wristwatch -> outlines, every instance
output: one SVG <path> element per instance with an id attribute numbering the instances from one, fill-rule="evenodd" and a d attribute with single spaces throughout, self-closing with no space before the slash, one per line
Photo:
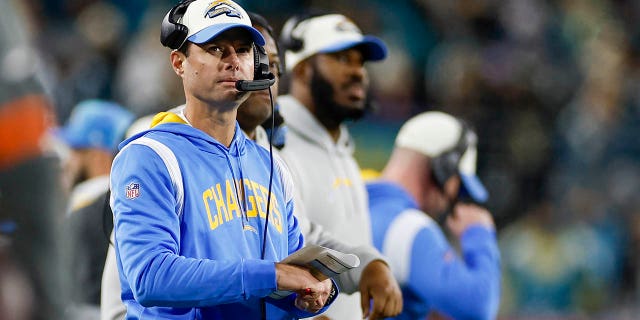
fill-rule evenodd
<path id="1" fill-rule="evenodd" d="M 332 278 L 332 285 L 331 290 L 328 297 L 326 302 L 325 305 L 327 305 L 334 301 L 338 293 L 337 287 L 336 283 L 335 283 Z"/>

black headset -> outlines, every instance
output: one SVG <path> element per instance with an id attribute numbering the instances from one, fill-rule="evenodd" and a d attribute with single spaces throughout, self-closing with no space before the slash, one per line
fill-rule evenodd
<path id="1" fill-rule="evenodd" d="M 280 43 L 285 50 L 289 50 L 295 52 L 300 51 L 304 46 L 303 40 L 294 36 L 293 32 L 301 21 L 302 21 L 309 17 L 301 15 L 294 15 L 286 21 L 282 28 L 280 39 Z"/>
<path id="2" fill-rule="evenodd" d="M 161 25 L 161 33 L 160 40 L 163 46 L 176 50 L 182 46 L 186 40 L 188 33 L 188 29 L 185 25 L 178 23 L 185 13 L 190 3 L 194 2 L 196 0 L 183 0 L 174 6 L 165 16 Z"/>
<path id="3" fill-rule="evenodd" d="M 253 45 L 254 57 L 254 80 L 240 80 L 236 81 L 236 89 L 243 91 L 254 91 L 263 90 L 268 88 L 275 83 L 275 75 L 270 72 L 268 55 L 266 53 L 264 47 L 255 44 Z"/>
<path id="4" fill-rule="evenodd" d="M 453 176 L 458 174 L 458 167 L 462 157 L 474 139 L 475 134 L 464 121 L 457 119 L 461 126 L 461 131 L 457 143 L 450 149 L 445 151 L 438 156 L 431 159 L 431 168 L 434 179 L 440 188 L 444 191 L 444 186 L 447 180 Z"/>
<path id="5" fill-rule="evenodd" d="M 183 0 L 173 7 L 165 16 L 161 25 L 161 30 L 160 41 L 162 45 L 171 49 L 176 50 L 183 46 L 186 41 L 189 30 L 186 26 L 178 22 L 184 15 L 188 7 L 194 0 Z M 262 46 L 253 44 L 254 58 L 254 80 L 240 80 L 236 82 L 236 89 L 243 91 L 250 91 L 263 90 L 268 88 L 275 83 L 275 76 L 269 71 L 269 60 L 265 50 Z"/>
<path id="6" fill-rule="evenodd" d="M 294 52 L 298 52 L 304 48 L 304 40 L 293 35 L 294 31 L 298 26 L 302 22 L 309 19 L 325 15 L 330 14 L 330 12 L 324 10 L 314 9 L 309 10 L 309 11 L 299 14 L 293 16 L 286 21 L 282 28 L 280 39 L 280 43 L 285 50 L 289 50 Z"/>

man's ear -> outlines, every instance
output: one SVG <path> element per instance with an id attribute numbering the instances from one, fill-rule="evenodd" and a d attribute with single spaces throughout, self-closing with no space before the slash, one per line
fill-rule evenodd
<path id="1" fill-rule="evenodd" d="M 312 75 L 313 71 L 313 69 L 311 65 L 312 63 L 310 59 L 305 59 L 307 60 L 302 61 L 295 66 L 292 71 L 293 77 L 301 80 L 303 83 L 308 84 L 311 82 Z"/>
<path id="2" fill-rule="evenodd" d="M 174 71 L 178 76 L 182 77 L 182 76 L 184 72 L 183 65 L 186 58 L 186 56 L 181 52 L 177 50 L 173 50 L 170 55 L 170 59 L 172 67 Z"/>

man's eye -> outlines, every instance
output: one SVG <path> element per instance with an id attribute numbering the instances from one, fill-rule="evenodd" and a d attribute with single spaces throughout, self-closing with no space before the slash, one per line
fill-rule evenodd
<path id="1" fill-rule="evenodd" d="M 341 63 L 348 63 L 349 61 L 349 57 L 347 55 L 343 54 L 339 54 L 337 55 L 336 56 L 336 60 Z"/>
<path id="2" fill-rule="evenodd" d="M 237 53 L 247 53 L 251 52 L 252 47 L 250 46 L 246 46 L 248 47 L 240 47 L 237 49 Z"/>
<path id="3" fill-rule="evenodd" d="M 222 51 L 224 50 L 220 47 L 216 46 L 211 46 L 207 48 L 207 52 L 208 51 L 212 53 L 224 52 Z"/>

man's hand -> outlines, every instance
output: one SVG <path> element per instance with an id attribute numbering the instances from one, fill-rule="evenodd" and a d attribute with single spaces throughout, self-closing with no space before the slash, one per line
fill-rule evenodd
<path id="1" fill-rule="evenodd" d="M 303 289 L 303 290 L 296 291 L 297 295 L 295 302 L 296 307 L 300 309 L 315 313 L 322 309 L 327 302 L 331 291 L 333 286 L 333 284 L 329 278 L 321 282 L 318 282 L 316 286 Z"/>
<path id="2" fill-rule="evenodd" d="M 459 238 L 464 232 L 468 228 L 474 225 L 478 225 L 493 229 L 495 228 L 493 219 L 489 211 L 477 205 L 472 204 L 458 203 L 454 208 L 453 215 L 449 215 L 446 222 L 449 228 L 455 236 Z"/>
<path id="3" fill-rule="evenodd" d="M 276 263 L 276 269 L 277 289 L 284 290 L 293 291 L 297 293 L 297 297 L 295 301 L 295 306 L 302 310 L 308 311 L 314 313 L 322 309 L 327 301 L 333 286 L 331 279 L 327 279 L 320 281 L 313 276 L 307 268 L 281 263 Z"/>
<path id="4" fill-rule="evenodd" d="M 359 287 L 361 295 L 361 306 L 365 318 L 374 319 L 379 319 L 397 316 L 402 310 L 403 304 L 402 295 L 399 286 L 387 264 L 380 260 L 374 260 L 367 265 L 363 271 L 360 281 Z M 373 309 L 370 311 L 370 299 L 373 299 Z"/>

